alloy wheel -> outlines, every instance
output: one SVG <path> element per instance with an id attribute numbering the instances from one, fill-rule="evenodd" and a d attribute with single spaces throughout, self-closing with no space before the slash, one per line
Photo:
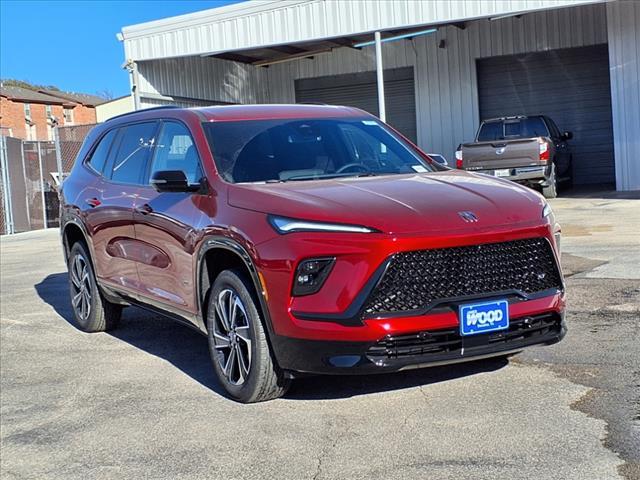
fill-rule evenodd
<path id="1" fill-rule="evenodd" d="M 81 254 L 77 254 L 73 259 L 70 270 L 70 274 L 72 285 L 72 305 L 78 317 L 82 320 L 87 320 L 91 312 L 92 290 L 90 278 L 90 271 L 86 260 Z"/>
<path id="2" fill-rule="evenodd" d="M 228 382 L 234 385 L 242 385 L 247 379 L 251 365 L 251 332 L 249 322 L 249 318 L 244 305 L 237 293 L 230 289 L 224 289 L 219 293 L 215 303 L 215 317 L 213 329 L 213 338 L 218 361 L 222 372 Z"/>

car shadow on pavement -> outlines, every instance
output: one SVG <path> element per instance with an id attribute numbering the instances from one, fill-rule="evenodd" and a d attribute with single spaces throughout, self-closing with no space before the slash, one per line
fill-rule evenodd
<path id="1" fill-rule="evenodd" d="M 171 320 L 136 307 L 124 309 L 122 320 L 118 328 L 108 334 L 141 350 L 163 359 L 205 387 L 222 396 L 226 396 L 224 389 L 217 383 L 211 364 L 206 337 L 194 330 Z M 412 370 L 390 374 L 335 376 L 317 376 L 301 378 L 293 382 L 292 388 L 285 398 L 295 400 L 339 399 L 382 392 L 424 386 L 480 373 L 498 370 L 508 364 L 508 359 L 499 358 L 451 365 Z M 75 328 L 68 290 L 68 274 L 65 272 L 49 275 L 34 287 L 40 298 L 54 309 L 58 315 Z"/>

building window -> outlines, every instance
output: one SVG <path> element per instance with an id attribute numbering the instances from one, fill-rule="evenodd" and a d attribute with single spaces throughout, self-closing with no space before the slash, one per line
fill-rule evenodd
<path id="1" fill-rule="evenodd" d="M 31 118 L 31 106 L 29 103 L 25 103 L 24 105 L 23 103 L 24 110 L 24 114 L 26 118 Z"/>
<path id="2" fill-rule="evenodd" d="M 25 123 L 26 136 L 26 140 L 31 141 L 37 140 L 37 138 L 36 125 L 32 123 L 26 122 L 28 123 Z"/>
<path id="3" fill-rule="evenodd" d="M 52 118 L 53 114 L 51 105 L 45 105 L 45 110 L 47 119 L 48 119 Z"/>
<path id="4" fill-rule="evenodd" d="M 51 125 L 52 124 L 47 123 L 46 128 L 47 126 L 47 138 L 49 141 L 53 141 L 54 139 L 53 129 Z"/>
<path id="5" fill-rule="evenodd" d="M 73 123 L 74 122 L 73 113 L 73 109 L 69 108 L 64 108 L 64 120 L 65 124 Z"/>

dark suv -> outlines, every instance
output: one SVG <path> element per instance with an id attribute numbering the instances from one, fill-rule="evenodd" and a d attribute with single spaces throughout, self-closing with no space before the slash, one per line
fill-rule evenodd
<path id="1" fill-rule="evenodd" d="M 75 321 L 83 331 L 95 332 L 115 328 L 126 305 L 138 305 L 185 323 L 207 334 L 216 375 L 231 397 L 246 403 L 280 397 L 295 376 L 311 373 L 344 374 L 382 372 L 510 354 L 532 344 L 552 344 L 564 337 L 564 285 L 558 264 L 559 228 L 548 205 L 539 194 L 510 182 L 446 168 L 433 161 L 404 137 L 369 114 L 353 108 L 303 105 L 254 105 L 190 109 L 168 108 L 149 109 L 115 118 L 94 128 L 84 143 L 74 167 L 61 189 L 62 233 Z"/>

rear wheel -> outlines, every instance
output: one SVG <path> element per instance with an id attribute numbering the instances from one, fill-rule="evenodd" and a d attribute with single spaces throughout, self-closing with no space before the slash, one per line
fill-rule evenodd
<path id="1" fill-rule="evenodd" d="M 251 286 L 240 272 L 232 270 L 225 270 L 218 276 L 209 294 L 207 320 L 208 328 L 209 348 L 216 375 L 219 381 L 231 397 L 240 402 L 249 403 L 264 401 L 280 397 L 286 393 L 290 383 L 274 360 L 256 303 L 251 293 Z"/>
<path id="2" fill-rule="evenodd" d="M 542 186 L 542 193 L 545 198 L 552 199 L 557 197 L 557 191 L 558 185 L 555 164 L 551 164 L 551 171 L 548 179 L 547 180 L 547 186 Z"/>
<path id="3" fill-rule="evenodd" d="M 70 293 L 75 324 L 82 330 L 86 332 L 97 332 L 110 330 L 116 327 L 120 320 L 122 311 L 122 307 L 107 301 L 99 291 L 90 258 L 85 245 L 80 242 L 76 242 L 71 249 L 68 261 Z"/>

